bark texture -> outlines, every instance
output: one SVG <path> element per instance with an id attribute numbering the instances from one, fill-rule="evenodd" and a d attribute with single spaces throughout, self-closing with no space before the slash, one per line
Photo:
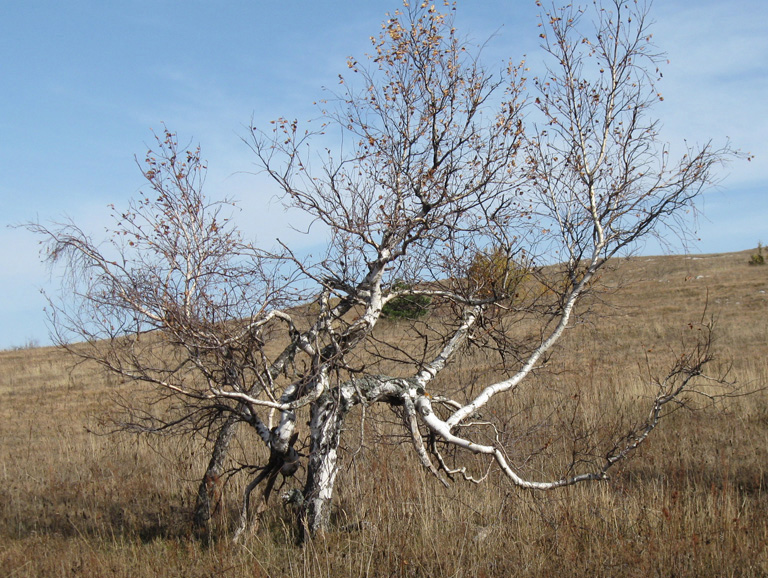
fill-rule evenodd
<path id="1" fill-rule="evenodd" d="M 236 432 L 239 421 L 233 413 L 227 419 L 219 431 L 211 455 L 208 466 L 199 486 L 193 518 L 194 527 L 200 530 L 208 530 L 211 517 L 216 509 L 221 507 L 221 476 L 223 472 L 224 464 L 231 440 Z"/>
<path id="2" fill-rule="evenodd" d="M 340 396 L 337 400 L 328 394 L 313 406 L 311 414 L 311 437 L 307 476 L 304 492 L 304 504 L 301 511 L 302 523 L 302 531 L 314 535 L 325 530 L 330 523 L 331 504 L 338 468 L 338 448 L 345 417 L 349 409 L 347 400 Z"/>

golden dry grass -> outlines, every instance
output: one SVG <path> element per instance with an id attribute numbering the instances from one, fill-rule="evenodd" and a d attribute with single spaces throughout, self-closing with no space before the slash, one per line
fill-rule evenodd
<path id="1" fill-rule="evenodd" d="M 56 349 L 37 349 L 0 352 L 0 576 L 487 576 L 768 576 L 768 394 L 760 392 L 698 412 L 677 412 L 655 432 L 649 442 L 607 482 L 587 484 L 548 493 L 521 492 L 494 474 L 481 487 L 458 482 L 447 490 L 423 473 L 407 443 L 364 448 L 353 460 L 345 453 L 339 482 L 333 532 L 302 547 L 294 546 L 290 512 L 274 507 L 242 547 L 229 544 L 226 528 L 234 522 L 238 487 L 232 487 L 216 539 L 206 543 L 193 539 L 188 521 L 195 488 L 206 461 L 205 447 L 198 441 L 140 438 L 126 434 L 98 436 L 87 431 L 110 406 L 110 392 L 130 393 L 129 385 L 114 382 L 100 370 L 86 366 L 71 367 L 72 360 Z M 720 359 L 732 364 L 731 376 L 748 389 L 758 389 L 768 383 L 768 267 L 749 267 L 747 253 L 689 257 L 640 257 L 621 263 L 605 280 L 624 287 L 598 309 L 601 315 L 571 331 L 547 372 L 536 377 L 541 387 L 578 387 L 585 409 L 578 417 L 587 424 L 644 397 L 644 373 L 667 357 L 687 323 L 700 319 L 705 305 L 718 319 L 716 348 Z M 533 404 L 535 390 L 511 399 L 504 410 L 539 419 L 549 410 L 544 402 Z M 465 360 L 451 369 L 450 379 L 466 382 L 483 374 L 483 367 Z M 348 446 L 357 448 L 359 432 L 349 429 Z M 371 419 L 369 434 L 387 426 Z"/>

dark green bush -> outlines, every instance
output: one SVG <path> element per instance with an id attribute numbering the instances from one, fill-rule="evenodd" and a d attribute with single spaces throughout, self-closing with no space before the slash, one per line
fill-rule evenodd
<path id="1" fill-rule="evenodd" d="M 384 305 L 382 309 L 382 317 L 394 320 L 417 319 L 427 314 L 431 303 L 431 298 L 425 295 L 403 295 L 393 299 Z M 396 281 L 392 287 L 392 291 L 401 291 L 410 289 L 412 287 L 401 281 Z"/>

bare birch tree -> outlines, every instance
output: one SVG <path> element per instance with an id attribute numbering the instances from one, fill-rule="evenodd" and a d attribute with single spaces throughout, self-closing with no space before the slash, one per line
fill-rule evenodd
<path id="1" fill-rule="evenodd" d="M 147 403 L 128 402 L 132 415 L 125 425 L 145 430 L 209 431 L 215 448 L 200 494 L 202 524 L 208 511 L 206 485 L 221 474 L 228 444 L 240 422 L 255 428 L 271 456 L 247 484 L 238 536 L 248 525 L 250 494 L 260 485 L 266 502 L 279 476 L 294 476 L 303 458 L 297 447 L 297 415 L 308 411 L 310 432 L 303 489 L 296 494 L 299 527 L 313 535 L 328 528 L 343 428 L 360 407 L 383 405 L 395 410 L 421 464 L 445 485 L 457 477 L 479 482 L 473 469 L 478 457 L 518 487 L 545 490 L 607 477 L 608 470 L 644 441 L 663 416 L 703 375 L 711 356 L 708 337 L 698 342 L 660 378 L 646 418 L 608 444 L 597 458 L 557 466 L 548 478 L 531 477 L 512 460 L 506 438 L 490 416 L 500 401 L 521 389 L 579 315 L 582 298 L 600 290 L 599 272 L 616 256 L 667 227 L 684 234 L 687 212 L 731 151 L 706 144 L 672 161 L 649 110 L 659 98 L 655 84 L 660 57 L 651 46 L 646 8 L 633 1 L 605 0 L 586 10 L 570 7 L 542 10 L 541 36 L 551 67 L 527 89 L 523 63 L 493 74 L 483 68 L 473 47 L 459 39 L 450 15 L 429 2 L 408 5 L 388 17 L 365 60 L 350 59 L 338 93 L 326 101 L 319 125 L 279 118 L 268 130 L 254 126 L 247 140 L 259 165 L 283 190 L 286 204 L 308 214 L 329 243 L 318 259 L 300 257 L 287 246 L 274 255 L 243 241 L 218 204 L 202 195 L 204 166 L 197 151 L 181 152 L 173 134 L 166 133 L 141 165 L 152 191 L 121 214 L 111 244 L 101 248 L 74 225 L 33 228 L 47 237 L 51 261 L 64 260 L 74 274 L 75 309 L 56 302 L 53 320 L 65 343 L 72 334 L 88 343 L 69 348 L 146 387 Z M 407 297 L 428 297 L 431 315 L 399 324 L 403 339 L 383 341 L 377 331 L 385 304 Z M 443 372 L 455 359 L 481 351 L 490 365 L 482 383 L 459 383 Z"/>

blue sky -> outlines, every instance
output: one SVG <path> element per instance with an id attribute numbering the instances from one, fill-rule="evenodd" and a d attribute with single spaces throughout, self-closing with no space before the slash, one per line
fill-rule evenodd
<path id="1" fill-rule="evenodd" d="M 399 7 L 399 0 L 238 0 L 217 2 L 197 0 L 30 0 L 4 3 L 0 11 L 0 207 L 0 349 L 35 340 L 44 345 L 48 339 L 40 290 L 57 286 L 38 258 L 38 240 L 26 231 L 5 226 L 32 220 L 48 221 L 71 217 L 97 234 L 108 224 L 108 204 L 123 205 L 143 186 L 133 155 L 142 155 L 161 123 L 201 146 L 209 162 L 208 193 L 233 196 L 241 201 L 240 226 L 267 245 L 276 237 L 300 244 L 308 241 L 289 231 L 288 218 L 274 197 L 275 189 L 262 178 L 248 173 L 253 168 L 249 152 L 239 139 L 251 119 L 261 125 L 278 116 L 309 118 L 316 113 L 311 103 L 323 97 L 322 86 L 333 86 L 349 55 L 364 55 L 386 12 Z M 669 55 L 661 88 L 666 100 L 655 110 L 663 122 L 663 137 L 672 143 L 732 140 L 734 146 L 757 156 L 751 163 L 735 162 L 725 170 L 720 188 L 706 195 L 698 233 L 702 240 L 690 250 L 701 253 L 744 250 L 768 239 L 768 164 L 768 36 L 763 29 L 768 19 L 768 4 L 763 0 L 657 0 L 652 10 L 655 43 Z M 543 58 L 538 51 L 535 0 L 458 0 L 457 29 L 479 42 L 493 36 L 483 55 L 491 68 L 507 57 L 526 57 L 533 67 Z"/>

